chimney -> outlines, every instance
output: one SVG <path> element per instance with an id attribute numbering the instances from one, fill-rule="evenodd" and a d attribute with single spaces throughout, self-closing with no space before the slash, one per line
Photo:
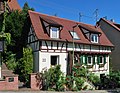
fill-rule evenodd
<path id="1" fill-rule="evenodd" d="M 115 22 L 114 19 L 109 20 L 112 22 Z"/>

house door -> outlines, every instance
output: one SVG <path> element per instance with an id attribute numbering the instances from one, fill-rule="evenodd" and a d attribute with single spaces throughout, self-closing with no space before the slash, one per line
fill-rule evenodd
<path id="1" fill-rule="evenodd" d="M 51 66 L 54 67 L 54 66 L 59 64 L 59 56 L 51 56 Z"/>

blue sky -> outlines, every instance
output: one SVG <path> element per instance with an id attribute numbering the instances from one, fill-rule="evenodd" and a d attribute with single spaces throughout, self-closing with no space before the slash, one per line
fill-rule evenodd
<path id="1" fill-rule="evenodd" d="M 79 13 L 81 13 L 82 14 L 81 21 L 82 22 L 95 25 L 96 19 L 95 14 L 95 10 L 98 9 L 97 14 L 98 14 L 98 18 L 104 17 L 108 16 L 107 17 L 108 20 L 113 19 L 114 19 L 116 23 L 120 23 L 120 11 L 119 13 L 120 9 L 119 7 L 120 5 L 120 0 L 18 0 L 18 2 L 22 8 L 25 2 L 28 2 L 29 6 L 34 8 L 35 10 L 35 11 L 46 14 L 51 15 L 55 15 L 55 14 L 59 17 L 68 19 L 76 21 L 79 21 Z"/>

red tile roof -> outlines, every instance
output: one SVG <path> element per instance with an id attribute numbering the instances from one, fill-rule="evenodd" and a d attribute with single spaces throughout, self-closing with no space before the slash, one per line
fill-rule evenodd
<path id="1" fill-rule="evenodd" d="M 74 30 L 73 29 L 73 25 L 74 26 L 77 24 L 81 25 L 79 26 L 84 28 L 86 29 L 94 32 L 101 33 L 100 40 L 99 44 L 96 45 L 112 46 L 114 45 L 107 39 L 107 38 L 103 32 L 99 27 L 97 27 L 87 24 L 82 23 L 69 20 L 53 16 L 51 16 L 47 15 L 32 11 L 29 10 L 29 14 L 31 22 L 37 37 L 40 40 L 54 40 L 65 41 L 67 40 L 68 42 L 72 42 L 72 38 L 69 32 L 70 31 Z M 63 30 L 62 28 L 60 35 L 61 38 L 59 39 L 53 39 L 48 36 L 49 35 L 45 33 L 40 18 L 44 18 L 52 20 L 63 26 Z M 80 40 L 74 40 L 75 43 L 79 43 L 92 44 L 88 39 L 86 39 L 81 30 L 79 27 L 75 27 L 74 29 L 76 33 L 77 33 L 80 38 Z"/>
<path id="2" fill-rule="evenodd" d="M 8 0 L 8 5 L 11 11 L 12 10 L 21 10 L 20 6 L 19 5 L 17 0 Z"/>

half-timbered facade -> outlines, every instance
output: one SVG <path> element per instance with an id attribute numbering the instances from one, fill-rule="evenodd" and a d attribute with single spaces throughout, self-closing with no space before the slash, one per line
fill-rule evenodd
<path id="1" fill-rule="evenodd" d="M 40 72 L 44 69 L 48 69 L 58 64 L 61 65 L 61 69 L 65 74 L 69 74 L 71 71 L 71 67 L 76 63 L 83 65 L 89 69 L 89 71 L 90 71 L 99 75 L 102 74 L 109 74 L 109 54 L 110 54 L 113 47 L 113 46 L 109 40 L 107 38 L 102 31 L 98 26 L 94 26 L 82 23 L 69 20 L 51 16 L 46 15 L 31 11 L 29 11 L 30 20 L 31 22 L 31 26 L 28 35 L 28 44 L 32 47 L 33 51 L 34 61 L 34 72 Z"/>

